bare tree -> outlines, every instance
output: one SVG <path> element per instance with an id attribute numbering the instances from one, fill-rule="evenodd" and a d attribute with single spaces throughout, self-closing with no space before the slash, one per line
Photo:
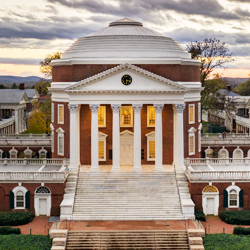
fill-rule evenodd
<path id="1" fill-rule="evenodd" d="M 186 46 L 186 50 L 190 53 L 192 54 L 192 58 L 195 59 L 199 59 L 201 62 L 200 70 L 201 82 L 203 86 L 206 79 L 207 80 L 211 75 L 215 68 L 226 68 L 225 64 L 234 61 L 232 57 L 232 53 L 230 53 L 229 49 L 227 44 L 217 39 L 213 38 L 207 38 L 202 41 L 198 41 L 192 42 Z"/>

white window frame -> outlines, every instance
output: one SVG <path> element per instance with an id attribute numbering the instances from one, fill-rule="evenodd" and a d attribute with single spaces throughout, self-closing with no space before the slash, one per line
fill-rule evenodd
<path id="1" fill-rule="evenodd" d="M 189 133 L 189 155 L 195 155 L 195 133 Z M 190 138 L 193 137 L 193 152 L 190 151 Z"/>
<path id="2" fill-rule="evenodd" d="M 149 111 L 152 107 L 155 111 L 155 109 L 153 105 L 151 106 L 147 106 L 147 127 L 155 127 L 155 125 L 150 125 L 149 122 Z"/>
<path id="3" fill-rule="evenodd" d="M 101 107 L 102 108 L 104 109 L 104 124 L 103 125 L 99 125 L 99 118 L 98 121 L 98 127 L 106 127 L 106 106 L 99 106 L 98 113 Z M 98 119 L 99 117 L 99 112 L 98 114 Z"/>
<path id="4" fill-rule="evenodd" d="M 189 120 L 189 124 L 194 124 L 195 122 L 195 104 L 189 104 L 188 112 Z M 193 108 L 193 121 L 190 120 L 190 109 L 191 105 Z"/>
<path id="5" fill-rule="evenodd" d="M 47 152 L 49 152 L 45 149 L 43 148 L 38 151 L 39 155 L 39 158 L 41 158 L 41 154 L 44 153 L 45 153 L 45 158 L 47 158 Z"/>
<path id="6" fill-rule="evenodd" d="M 121 106 L 120 109 L 120 127 L 133 127 L 133 107 L 131 106 Z M 131 111 L 131 121 L 130 125 L 123 125 L 122 113 L 122 109 L 124 108 L 129 108 Z"/>
<path id="7" fill-rule="evenodd" d="M 26 198 L 25 200 L 26 192 L 28 191 L 25 187 L 21 186 L 19 186 L 15 187 L 12 191 L 14 194 L 14 209 L 25 209 L 26 205 Z M 22 207 L 18 207 L 16 206 L 17 202 L 16 198 L 17 194 L 18 191 L 19 193 L 19 191 L 23 192 L 24 196 L 24 206 Z"/>
<path id="8" fill-rule="evenodd" d="M 226 189 L 228 193 L 228 207 L 231 208 L 238 208 L 239 206 L 239 193 L 241 189 L 237 186 L 236 185 L 232 185 L 230 186 Z M 236 190 L 237 194 L 237 206 L 230 206 L 230 191 L 232 190 Z"/>
<path id="9" fill-rule="evenodd" d="M 243 150 L 239 148 L 239 145 L 233 152 L 233 158 L 236 159 L 240 159 L 244 158 L 244 154 Z M 236 158 L 236 154 L 238 150 L 241 154 L 241 157 L 240 158 Z"/>
<path id="10" fill-rule="evenodd" d="M 52 124 L 50 124 L 51 134 L 51 152 L 54 153 L 54 128 Z"/>
<path id="11" fill-rule="evenodd" d="M 54 122 L 54 103 L 52 103 L 51 106 L 51 122 Z"/>
<path id="12" fill-rule="evenodd" d="M 64 143 L 65 145 L 64 139 L 64 135 L 65 131 L 61 128 L 59 128 L 55 131 L 58 133 L 57 140 L 58 138 L 57 145 L 57 154 L 61 156 L 64 156 Z M 63 138 L 63 142 L 62 149 L 63 147 L 63 152 L 60 152 L 59 149 L 60 148 L 59 145 L 60 147 L 59 142 L 59 138 Z"/>
<path id="13" fill-rule="evenodd" d="M 10 159 L 17 159 L 17 157 L 18 151 L 16 149 L 12 148 L 10 151 L 9 149 Z M 11 158 L 11 155 L 13 151 L 16 155 L 16 157 L 15 158 Z"/>
<path id="14" fill-rule="evenodd" d="M 205 155 L 205 157 L 208 158 L 207 155 L 208 154 L 207 151 L 211 151 L 211 154 L 213 154 L 213 149 L 210 148 L 210 145 L 205 151 L 204 149 Z"/>
<path id="15" fill-rule="evenodd" d="M 30 154 L 30 158 L 32 158 L 32 153 L 34 152 L 30 149 L 28 148 L 24 150 L 25 157 L 26 159 L 26 155 L 27 153 Z"/>
<path id="16" fill-rule="evenodd" d="M 226 153 L 226 158 L 229 158 L 229 154 L 228 150 L 223 147 L 224 148 L 221 148 L 218 152 L 218 158 L 222 158 L 222 159 L 224 158 L 220 157 L 221 154 L 224 150 Z"/>
<path id="17" fill-rule="evenodd" d="M 198 106 L 198 122 L 201 122 L 201 104 L 199 101 Z"/>
<path id="18" fill-rule="evenodd" d="M 102 159 L 99 158 L 99 150 L 98 153 L 98 161 L 106 161 L 106 153 L 107 155 L 106 146 L 106 139 L 108 135 L 105 134 L 101 132 L 98 132 L 98 151 L 99 149 L 99 141 L 104 141 L 104 158 Z"/>
<path id="19" fill-rule="evenodd" d="M 64 105 L 62 104 L 58 104 L 58 122 L 56 123 L 60 124 L 64 124 Z M 60 114 L 59 110 L 61 106 L 63 109 L 62 121 L 60 121 Z"/>
<path id="20" fill-rule="evenodd" d="M 149 141 L 155 141 L 155 131 L 153 131 L 145 135 L 147 138 L 147 161 L 155 161 L 155 158 L 149 158 Z M 155 153 L 156 155 L 156 150 Z"/>
<path id="21" fill-rule="evenodd" d="M 201 135 L 202 123 L 200 123 L 198 130 L 198 152 L 201 152 Z"/>

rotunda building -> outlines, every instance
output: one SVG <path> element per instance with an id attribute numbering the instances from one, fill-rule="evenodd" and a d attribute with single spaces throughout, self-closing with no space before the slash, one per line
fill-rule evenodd
<path id="1" fill-rule="evenodd" d="M 134 171 L 141 170 L 143 165 L 154 165 L 156 170 L 162 170 L 164 165 L 175 165 L 177 169 L 184 169 L 184 157 L 200 157 L 201 146 L 200 141 L 201 126 L 200 103 L 200 93 L 202 89 L 200 81 L 200 62 L 196 60 L 173 39 L 145 27 L 141 23 L 126 18 L 112 23 L 106 27 L 76 41 L 62 54 L 62 59 L 52 61 L 52 82 L 51 86 L 52 98 L 52 122 L 51 126 L 53 141 L 53 158 L 70 158 L 70 166 L 73 170 L 79 166 L 88 166 L 94 171 L 98 171 L 98 165 L 105 165 L 112 166 L 112 170 L 117 169 L 124 165 L 133 167 Z"/>

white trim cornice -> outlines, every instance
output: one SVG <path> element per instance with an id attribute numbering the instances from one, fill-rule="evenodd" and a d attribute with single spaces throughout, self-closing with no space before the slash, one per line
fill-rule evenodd
<path id="1" fill-rule="evenodd" d="M 133 71 L 137 72 L 162 83 L 164 83 L 169 86 L 170 85 L 178 89 L 176 90 L 166 91 L 166 90 L 144 91 L 146 92 L 163 92 L 161 93 L 168 92 L 187 92 L 188 88 L 168 79 L 148 71 L 133 65 L 126 63 L 100 73 L 83 80 L 64 89 L 65 92 L 70 93 L 81 93 L 85 92 L 90 93 L 98 93 L 100 92 L 96 90 L 93 91 L 89 90 L 88 91 L 76 89 L 81 86 L 86 85 L 95 81 L 96 81 L 125 69 L 129 69 Z M 104 90 L 106 91 L 100 91 L 102 93 L 125 93 L 123 92 L 132 93 L 138 93 L 143 92 L 143 90 L 132 90 L 128 91 L 124 90 L 114 91 Z"/>

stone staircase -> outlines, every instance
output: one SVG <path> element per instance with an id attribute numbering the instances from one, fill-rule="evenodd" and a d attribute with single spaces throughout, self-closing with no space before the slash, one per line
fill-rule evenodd
<path id="1" fill-rule="evenodd" d="M 69 231 L 67 240 L 66 249 L 67 250 L 92 249 L 101 250 L 117 249 L 115 250 L 124 249 L 165 249 L 180 250 L 189 249 L 188 237 L 187 236 L 187 231 L 183 230 L 170 231 L 164 230 L 166 231 Z"/>
<path id="2" fill-rule="evenodd" d="M 159 220 L 178 220 L 183 219 L 182 211 L 175 174 L 174 172 L 155 172 L 151 173 L 147 172 L 133 172 L 129 173 L 121 172 L 112 172 L 108 173 L 100 172 L 80 172 L 78 178 L 72 218 L 74 220 Z"/>

